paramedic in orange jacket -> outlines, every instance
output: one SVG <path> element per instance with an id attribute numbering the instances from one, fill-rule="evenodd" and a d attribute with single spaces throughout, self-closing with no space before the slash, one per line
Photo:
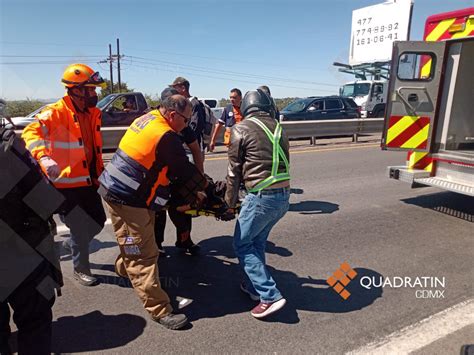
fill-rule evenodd
<path id="1" fill-rule="evenodd" d="M 200 193 L 206 186 L 205 178 L 195 165 L 189 162 L 178 133 L 186 127 L 192 115 L 192 104 L 182 95 L 172 95 L 165 100 L 160 107 L 136 119 L 125 133 L 114 156 L 100 177 L 100 185 L 99 192 L 106 202 L 120 249 L 120 253 L 115 264 L 115 269 L 118 275 L 129 278 L 135 290 L 152 319 L 169 329 L 179 329 L 186 325 L 188 319 L 182 314 L 173 314 L 168 295 L 162 290 L 159 279 L 158 258 L 159 253 L 154 234 L 155 213 L 164 209 L 167 204 L 183 212 L 183 206 L 172 206 L 183 201 L 183 205 L 189 205 L 196 202 Z"/>
<path id="2" fill-rule="evenodd" d="M 74 268 L 74 278 L 85 287 L 94 285 L 99 282 L 91 273 L 89 261 L 89 243 L 103 228 L 106 218 L 101 199 L 97 193 L 98 177 L 103 170 L 102 151 L 102 142 L 100 130 L 101 122 L 101 112 L 96 106 L 98 100 L 95 88 L 105 86 L 104 80 L 88 66 L 83 64 L 72 64 L 66 68 L 61 81 L 66 88 L 66 95 L 55 103 L 49 105 L 36 116 L 36 120 L 25 128 L 22 135 L 27 147 L 54 185 L 64 195 L 64 201 L 57 211 L 70 230 L 70 238 L 64 242 L 63 246 L 71 251 Z"/>

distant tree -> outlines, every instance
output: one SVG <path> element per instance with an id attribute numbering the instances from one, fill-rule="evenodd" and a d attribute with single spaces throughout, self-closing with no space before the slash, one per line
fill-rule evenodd
<path id="1" fill-rule="evenodd" d="M 99 100 L 112 93 L 112 88 L 110 80 L 106 79 L 103 80 L 106 82 L 107 86 L 105 89 L 101 89 L 101 90 L 98 96 L 99 96 Z M 127 83 L 125 82 L 121 82 L 121 91 L 122 93 L 135 91 L 134 90 L 133 88 L 129 88 Z M 119 90 L 118 83 L 114 82 L 113 89 L 113 93 L 119 93 Z"/>
<path id="2" fill-rule="evenodd" d="M 26 99 L 28 100 L 21 100 L 7 101 L 7 104 L 5 112 L 5 117 L 22 117 L 26 116 L 41 107 L 45 105 L 45 102 L 37 100 Z"/>
<path id="3" fill-rule="evenodd" d="M 148 106 L 149 107 L 153 109 L 154 109 L 161 104 L 161 100 L 159 96 L 157 95 L 151 96 L 153 95 L 148 94 L 144 94 L 146 102 L 147 102 Z"/>
<path id="4" fill-rule="evenodd" d="M 228 99 L 223 98 L 219 100 L 219 105 L 220 107 L 224 107 L 228 104 L 230 104 L 230 100 Z"/>
<path id="5" fill-rule="evenodd" d="M 275 102 L 279 110 L 281 110 L 287 106 L 289 104 L 294 101 L 298 99 L 299 98 L 292 97 L 294 98 L 287 97 L 289 98 L 277 98 L 276 97 Z"/>

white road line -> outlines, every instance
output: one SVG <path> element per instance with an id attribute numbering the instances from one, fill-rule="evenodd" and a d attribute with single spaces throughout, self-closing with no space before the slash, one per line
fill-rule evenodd
<path id="1" fill-rule="evenodd" d="M 424 347 L 436 341 L 469 325 L 474 324 L 474 299 L 470 299 L 449 308 L 431 316 L 392 334 L 376 342 L 368 344 L 346 354 L 350 355 L 405 354 L 409 353 Z"/>
<path id="2" fill-rule="evenodd" d="M 65 234 L 69 233 L 69 228 L 65 226 L 67 225 L 59 224 L 61 225 L 58 225 L 56 230 L 58 235 Z M 111 220 L 112 219 L 108 218 L 105 223 L 105 225 L 109 225 L 111 224 Z"/>

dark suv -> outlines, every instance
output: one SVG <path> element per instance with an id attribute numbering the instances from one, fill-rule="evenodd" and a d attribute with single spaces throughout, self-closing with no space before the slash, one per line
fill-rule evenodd
<path id="1" fill-rule="evenodd" d="M 350 98 L 338 96 L 329 96 L 325 97 L 310 97 L 296 100 L 284 108 L 280 113 L 280 121 L 320 120 L 333 119 L 339 119 L 360 118 L 361 116 L 360 107 Z"/>

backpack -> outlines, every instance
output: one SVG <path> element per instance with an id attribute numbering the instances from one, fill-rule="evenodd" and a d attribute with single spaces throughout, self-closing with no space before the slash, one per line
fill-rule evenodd
<path id="1" fill-rule="evenodd" d="M 202 134 L 203 138 L 203 142 L 206 146 L 210 143 L 214 126 L 217 120 L 215 116 L 210 107 L 206 104 L 199 100 L 199 105 L 200 103 L 201 110 L 204 114 L 205 118 L 203 124 Z"/>

